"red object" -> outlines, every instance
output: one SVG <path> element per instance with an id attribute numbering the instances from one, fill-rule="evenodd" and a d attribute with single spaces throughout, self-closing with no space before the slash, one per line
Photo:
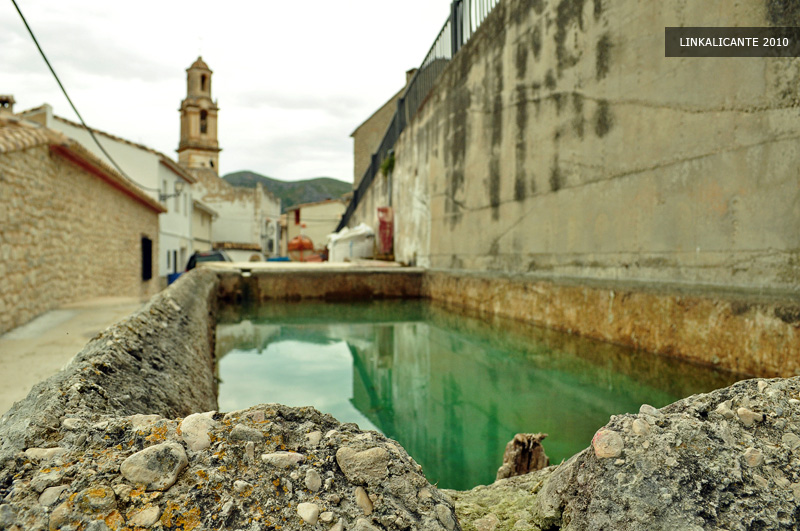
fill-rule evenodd
<path id="1" fill-rule="evenodd" d="M 303 262 L 308 261 L 314 261 L 312 257 L 316 256 L 314 252 L 314 246 L 311 239 L 304 235 L 300 235 L 293 238 L 288 242 L 287 247 L 288 253 L 291 260 Z"/>
<path id="2" fill-rule="evenodd" d="M 378 207 L 377 211 L 379 223 L 379 254 L 384 255 L 391 255 L 393 252 L 393 207 Z"/>

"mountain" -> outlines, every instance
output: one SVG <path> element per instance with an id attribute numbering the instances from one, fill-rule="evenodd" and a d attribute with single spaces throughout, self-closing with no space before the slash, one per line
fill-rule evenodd
<path id="1" fill-rule="evenodd" d="M 328 177 L 320 177 L 301 181 L 287 182 L 261 175 L 251 171 L 238 171 L 226 175 L 222 178 L 233 186 L 255 188 L 258 181 L 274 195 L 280 199 L 283 213 L 288 208 L 295 205 L 320 201 L 327 199 L 336 199 L 352 191 L 352 184 Z"/>

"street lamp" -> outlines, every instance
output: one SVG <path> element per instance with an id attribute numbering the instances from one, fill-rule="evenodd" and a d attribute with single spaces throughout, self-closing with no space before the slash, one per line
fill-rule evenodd
<path id="1" fill-rule="evenodd" d="M 185 184 L 183 181 L 176 180 L 174 183 L 174 187 L 175 193 L 171 194 L 159 193 L 159 201 L 165 201 L 169 198 L 179 196 L 182 192 L 184 188 Z"/>

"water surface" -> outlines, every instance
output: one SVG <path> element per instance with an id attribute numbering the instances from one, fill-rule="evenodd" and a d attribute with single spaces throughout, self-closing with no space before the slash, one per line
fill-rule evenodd
<path id="1" fill-rule="evenodd" d="M 278 303 L 247 310 L 227 308 L 217 328 L 217 345 L 220 410 L 231 411 L 273 401 L 293 406 L 312 406 L 345 422 L 355 422 L 363 429 L 375 429 L 398 441 L 422 465 L 428 480 L 445 488 L 464 489 L 493 482 L 507 442 L 520 432 L 543 432 L 549 434 L 543 445 L 553 464 L 566 459 L 588 446 L 595 431 L 608 422 L 610 415 L 637 411 L 643 402 L 660 407 L 683 397 L 729 385 L 738 379 L 736 375 L 499 318 L 480 319 L 448 311 L 424 301 L 384 301 L 356 303 Z"/>

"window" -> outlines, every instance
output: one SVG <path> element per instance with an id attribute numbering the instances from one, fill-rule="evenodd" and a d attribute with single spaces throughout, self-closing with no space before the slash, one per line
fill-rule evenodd
<path id="1" fill-rule="evenodd" d="M 208 125 L 207 122 L 208 115 L 207 111 L 203 110 L 200 113 L 200 130 L 201 134 L 206 134 Z"/>
<path id="2" fill-rule="evenodd" d="M 142 267 L 142 280 L 145 281 L 152 279 L 152 240 L 145 236 L 141 236 Z"/>
<path id="3" fill-rule="evenodd" d="M 201 91 L 205 92 L 207 90 L 206 85 L 207 87 L 207 77 L 204 73 L 202 76 L 201 74 Z"/>
<path id="4" fill-rule="evenodd" d="M 299 225 L 300 223 L 300 209 L 296 209 L 294 212 L 295 216 L 295 225 Z"/>
<path id="5" fill-rule="evenodd" d="M 171 252 L 168 250 L 166 255 L 167 259 L 167 268 L 168 270 L 171 266 Z"/>

